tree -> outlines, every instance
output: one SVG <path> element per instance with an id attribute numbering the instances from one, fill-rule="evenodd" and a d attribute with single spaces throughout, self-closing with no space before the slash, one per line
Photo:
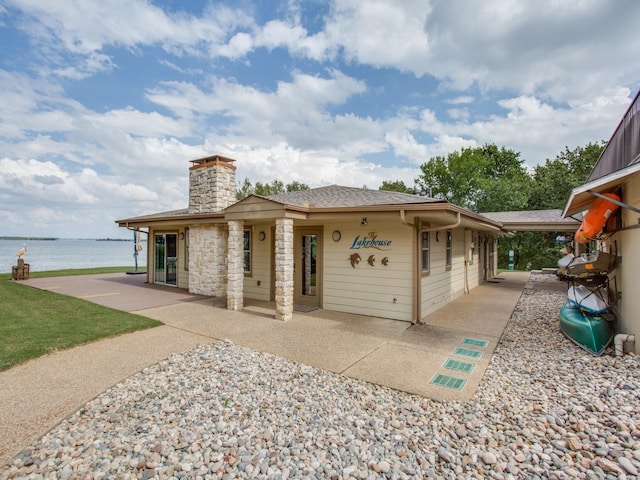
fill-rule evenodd
<path id="1" fill-rule="evenodd" d="M 297 181 L 294 181 L 286 185 L 286 191 L 289 192 L 307 190 L 310 188 L 307 184 L 301 183 Z"/>
<path id="2" fill-rule="evenodd" d="M 553 161 L 547 159 L 544 165 L 536 165 L 533 176 L 533 185 L 528 204 L 528 209 L 559 209 L 564 207 L 572 189 L 584 183 L 600 155 L 604 149 L 606 142 L 590 143 L 583 147 L 577 147 L 573 150 L 569 150 L 566 146 L 564 151 L 557 155 Z"/>
<path id="3" fill-rule="evenodd" d="M 564 207 L 572 189 L 583 184 L 604 148 L 605 142 L 587 144 L 585 147 L 580 147 L 570 150 L 566 147 L 552 162 L 548 158 L 544 165 L 537 165 L 533 171 L 531 192 L 527 206 L 528 210 L 560 209 Z M 566 232 L 517 232 L 512 236 L 499 238 L 499 265 L 502 269 L 508 266 L 508 250 L 514 250 L 515 254 L 515 269 L 522 269 L 550 267 L 556 266 L 561 246 L 554 239 L 559 235 L 564 235 Z"/>
<path id="4" fill-rule="evenodd" d="M 491 144 L 487 144 L 482 147 L 464 148 L 459 152 L 453 152 L 444 157 L 432 157 L 428 162 L 421 165 L 422 175 L 416 179 L 416 184 L 430 196 L 435 197 L 440 196 L 452 203 L 476 212 L 521 210 L 525 209 L 531 186 L 531 179 L 518 152 Z"/>
<path id="5" fill-rule="evenodd" d="M 387 181 L 385 180 L 379 188 L 379 190 L 384 191 L 392 191 L 404 193 L 413 193 L 413 189 L 406 186 L 403 181 Z"/>
<path id="6" fill-rule="evenodd" d="M 289 192 L 304 190 L 310 189 L 308 185 L 295 181 L 290 183 L 285 186 L 283 182 L 275 179 L 270 183 L 255 182 L 255 187 L 247 177 L 245 179 L 241 187 L 237 189 L 236 196 L 237 200 L 241 200 L 253 194 L 261 196 L 266 196 Z"/>

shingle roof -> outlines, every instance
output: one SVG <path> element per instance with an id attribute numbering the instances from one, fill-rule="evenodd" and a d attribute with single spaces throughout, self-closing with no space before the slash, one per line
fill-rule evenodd
<path id="1" fill-rule="evenodd" d="M 172 217 L 176 217 L 185 216 L 189 214 L 188 209 L 183 209 L 169 211 L 161 212 L 145 215 L 130 218 L 125 220 L 134 221 L 144 220 L 147 219 L 152 220 L 158 218 Z"/>
<path id="2" fill-rule="evenodd" d="M 318 208 L 355 207 L 370 206 L 441 203 L 445 201 L 422 196 L 391 191 L 371 190 L 363 188 L 347 187 L 336 185 L 329 186 L 268 196 L 262 198 L 288 205 L 306 207 L 312 206 Z"/>

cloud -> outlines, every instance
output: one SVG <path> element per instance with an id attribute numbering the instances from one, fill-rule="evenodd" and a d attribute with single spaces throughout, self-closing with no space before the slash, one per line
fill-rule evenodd
<path id="1" fill-rule="evenodd" d="M 568 3 L 545 0 L 538 2 L 524 2 L 489 0 L 479 3 L 468 0 L 455 2 L 434 0 L 425 25 L 429 41 L 429 73 L 447 82 L 452 89 L 463 90 L 475 84 L 483 90 L 512 89 L 526 95 L 540 95 L 558 102 L 584 101 L 594 90 L 607 91 L 611 85 L 637 81 L 640 65 L 628 61 L 635 56 L 635 45 L 640 41 L 640 35 L 634 20 L 640 16 L 640 4 L 631 0 L 613 3 L 601 0 Z M 625 61 L 629 66 L 620 70 Z"/>
<path id="2" fill-rule="evenodd" d="M 178 116 L 188 118 L 199 115 L 220 118 L 222 122 L 210 122 L 216 129 L 206 134 L 226 138 L 230 143 L 248 142 L 257 146 L 267 146 L 281 141 L 296 148 L 313 150 L 322 149 L 336 152 L 350 150 L 352 155 L 382 148 L 382 132 L 377 122 L 351 114 L 334 115 L 330 111 L 332 106 L 339 106 L 355 95 L 360 95 L 366 91 L 366 84 L 335 70 L 329 70 L 325 76 L 319 76 L 293 72 L 291 82 L 279 81 L 274 90 L 259 89 L 216 77 L 212 78 L 210 87 L 206 91 L 193 84 L 182 82 L 169 82 L 147 92 L 147 98 L 160 106 L 170 109 Z"/>
<path id="3" fill-rule="evenodd" d="M 63 209 L 78 226 L 86 219 L 115 218 L 185 207 L 187 200 L 187 160 L 218 153 L 238 159 L 238 179 L 297 181 L 316 186 L 334 183 L 377 188 L 384 180 L 402 180 L 411 185 L 421 163 L 464 147 L 493 143 L 520 151 L 530 166 L 556 156 L 562 150 L 607 138 L 628 106 L 632 90 L 639 85 L 640 64 L 633 61 L 640 34 L 633 21 L 640 15 L 640 3 L 633 1 L 582 0 L 574 3 L 489 0 L 484 2 L 432 0 L 385 1 L 277 2 L 268 8 L 259 3 L 225 5 L 135 0 L 44 2 L 33 0 L 7 0 L 0 8 L 0 35 L 20 41 L 9 42 L 0 72 L 0 148 L 2 152 L 0 186 L 0 217 L 16 222 L 15 210 L 25 203 L 43 225 Z"/>

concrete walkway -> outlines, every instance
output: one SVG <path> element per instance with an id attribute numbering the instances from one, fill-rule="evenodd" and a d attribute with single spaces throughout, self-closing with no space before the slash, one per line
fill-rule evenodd
<path id="1" fill-rule="evenodd" d="M 247 301 L 243 312 L 226 311 L 224 300 L 198 296 L 174 288 L 148 285 L 143 275 L 110 274 L 81 277 L 60 277 L 28 280 L 28 285 L 86 299 L 93 302 L 160 320 L 166 324 L 160 327 L 99 341 L 42 357 L 0 373 L 0 464 L 4 463 L 97 395 L 136 372 L 169 356 L 215 340 L 230 340 L 237 345 L 282 356 L 294 361 L 437 400 L 468 400 L 474 394 L 500 337 L 529 277 L 528 273 L 508 272 L 464 295 L 427 318 L 425 324 L 418 325 L 386 319 L 318 310 L 310 312 L 296 312 L 291 322 L 280 322 L 273 318 L 274 307 L 271 303 Z"/>

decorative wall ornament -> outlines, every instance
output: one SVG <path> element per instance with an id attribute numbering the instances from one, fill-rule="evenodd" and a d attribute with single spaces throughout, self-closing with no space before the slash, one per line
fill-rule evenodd
<path id="1" fill-rule="evenodd" d="M 355 254 L 350 255 L 349 260 L 351 264 L 351 265 L 354 269 L 359 262 L 360 262 L 361 258 L 359 254 L 357 253 L 353 253 Z"/>
<path id="2" fill-rule="evenodd" d="M 348 260 L 353 268 L 357 268 L 355 267 L 361 262 L 362 258 L 358 253 L 354 253 L 349 256 Z M 375 268 L 375 261 L 376 263 L 375 255 L 370 255 L 367 259 L 367 264 Z M 389 260 L 388 256 L 379 261 L 382 266 L 388 266 Z"/>

